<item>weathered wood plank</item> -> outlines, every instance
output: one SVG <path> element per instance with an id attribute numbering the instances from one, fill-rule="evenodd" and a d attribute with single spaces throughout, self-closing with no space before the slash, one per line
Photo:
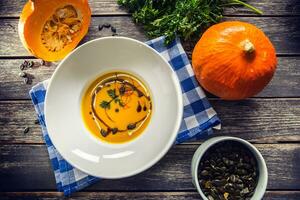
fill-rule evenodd
<path id="1" fill-rule="evenodd" d="M 156 199 L 165 200 L 199 200 L 200 196 L 197 192 L 77 192 L 72 195 L 72 200 L 99 200 L 97 199 L 106 200 L 110 200 L 114 199 L 121 200 L 158 200 Z M 62 200 L 66 198 L 61 193 L 57 192 L 8 192 L 4 193 L 0 193 L 0 198 L 3 200 L 16 200 L 20 199 L 25 200 Z M 266 200 L 296 200 L 300 199 L 300 191 L 267 191 L 264 198 Z"/>
<path id="2" fill-rule="evenodd" d="M 222 122 L 222 130 L 215 132 L 220 135 L 227 135 L 240 137 L 255 142 L 263 143 L 290 142 L 300 142 L 300 99 L 253 99 L 242 101 L 235 101 L 231 102 L 214 99 L 210 101 L 217 112 Z M 33 106 L 30 101 L 2 101 L 0 104 L 0 143 L 43 143 L 40 127 L 34 123 L 36 116 Z M 30 132 L 24 135 L 23 131 L 26 126 L 30 127 Z"/>
<path id="3" fill-rule="evenodd" d="M 3 60 L 0 60 L 0 99 L 4 100 L 13 99 L 29 99 L 28 92 L 33 85 L 39 82 L 50 78 L 52 74 L 56 66 L 53 62 L 50 66 L 42 66 L 34 69 L 26 70 L 26 74 L 27 73 L 34 77 L 33 81 L 31 85 L 24 84 L 23 79 L 18 76 L 20 71 L 19 67 L 24 60 L 25 59 L 7 59 Z M 300 65 L 300 57 L 278 57 L 278 67 L 275 76 L 271 82 L 261 93 L 256 96 L 260 97 L 287 97 L 300 96 L 300 73 L 298 72 L 298 68 Z M 33 61 L 38 62 L 37 59 Z"/>
<path id="4" fill-rule="evenodd" d="M 246 21 L 254 24 L 261 28 L 268 35 L 275 46 L 277 53 L 282 54 L 300 54 L 300 43 L 298 42 L 300 37 L 300 27 L 297 25 L 300 24 L 300 17 L 232 17 L 228 17 L 224 20 L 237 20 Z M 144 33 L 141 27 L 135 25 L 132 21 L 131 17 L 127 16 L 121 17 L 93 17 L 89 32 L 82 42 L 85 42 L 97 38 L 109 35 L 111 35 L 110 31 L 107 30 L 99 32 L 97 28 L 99 24 L 102 24 L 106 22 L 110 23 L 117 28 L 118 35 L 134 38 L 143 41 L 148 40 Z M 18 36 L 17 29 L 18 19 L 2 19 L 0 22 L 0 56 L 26 56 L 30 55 L 24 48 L 21 43 Z"/>
<path id="5" fill-rule="evenodd" d="M 181 191 L 194 190 L 191 180 L 190 167 L 192 156 L 198 145 L 177 145 L 171 149 L 165 157 L 156 165 L 142 174 L 132 177 L 119 180 L 103 180 L 87 189 L 90 191 L 146 191 Z M 0 145 L 0 188 L 4 191 L 53 190 L 55 186 L 53 174 L 46 149 L 44 145 Z M 299 190 L 300 170 L 299 162 L 300 156 L 300 144 L 257 144 L 256 147 L 260 150 L 266 161 L 268 167 L 269 175 L 268 189 L 277 190 Z"/>
<path id="6" fill-rule="evenodd" d="M 263 1 L 251 0 L 246 1 L 257 8 L 262 10 L 264 15 L 300 15 L 300 2 L 293 0 L 284 0 L 286 1 L 278 0 L 267 0 Z M 89 3 L 92 10 L 92 15 L 122 15 L 127 14 L 127 11 L 119 7 L 116 0 L 90 0 Z M 0 0 L 0 17 L 18 17 L 21 12 L 22 8 L 26 1 L 27 0 Z M 247 9 L 242 7 L 238 7 L 236 8 L 229 8 L 225 9 L 225 13 L 223 14 L 230 15 L 255 15 Z"/>

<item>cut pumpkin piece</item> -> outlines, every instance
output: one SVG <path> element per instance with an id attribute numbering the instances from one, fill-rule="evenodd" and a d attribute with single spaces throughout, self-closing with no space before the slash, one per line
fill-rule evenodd
<path id="1" fill-rule="evenodd" d="M 55 61 L 63 59 L 66 55 L 74 49 L 86 34 L 88 30 L 91 18 L 91 12 L 87 0 L 29 0 L 24 7 L 20 17 L 18 31 L 21 40 L 26 49 L 30 51 L 33 55 L 46 61 Z"/>

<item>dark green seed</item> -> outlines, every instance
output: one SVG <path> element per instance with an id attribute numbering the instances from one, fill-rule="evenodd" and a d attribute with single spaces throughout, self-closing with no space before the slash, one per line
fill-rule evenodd
<path id="1" fill-rule="evenodd" d="M 102 26 L 106 28 L 110 28 L 111 26 L 112 25 L 108 23 L 104 23 Z"/>
<path id="2" fill-rule="evenodd" d="M 89 112 L 90 116 L 92 113 L 93 112 Z"/>
<path id="3" fill-rule="evenodd" d="M 113 128 L 111 129 L 112 133 L 112 134 L 116 134 L 118 132 L 118 128 Z"/>
<path id="4" fill-rule="evenodd" d="M 23 80 L 23 81 L 25 84 L 29 84 L 29 78 L 27 77 L 26 76 Z"/>
<path id="5" fill-rule="evenodd" d="M 27 67 L 30 68 L 34 67 L 34 62 L 33 61 L 29 61 Z"/>
<path id="6" fill-rule="evenodd" d="M 23 63 L 23 64 L 25 68 L 28 67 L 29 63 L 29 61 L 25 60 Z"/>
<path id="7" fill-rule="evenodd" d="M 115 112 L 119 112 L 119 109 L 117 108 L 116 107 Z"/>
<path id="8" fill-rule="evenodd" d="M 29 127 L 25 127 L 23 131 L 24 134 L 28 133 L 30 129 Z"/>
<path id="9" fill-rule="evenodd" d="M 112 26 L 111 27 L 111 31 L 114 33 L 116 33 L 116 28 Z"/>
<path id="10" fill-rule="evenodd" d="M 22 71 L 22 72 L 19 73 L 19 77 L 23 77 L 23 78 L 27 76 L 27 74 L 26 73 Z"/>
<path id="11" fill-rule="evenodd" d="M 226 184 L 227 183 L 223 184 L 224 183 L 220 180 L 216 179 L 217 180 L 212 180 L 212 184 L 216 186 L 221 186 Z"/>
<path id="12" fill-rule="evenodd" d="M 127 128 L 128 130 L 132 130 L 136 128 L 136 124 L 134 123 L 132 123 L 128 125 Z"/>
<path id="13" fill-rule="evenodd" d="M 203 170 L 201 173 L 202 176 L 208 176 L 209 174 L 210 173 L 206 170 Z"/>
<path id="14" fill-rule="evenodd" d="M 250 193 L 249 192 L 249 190 L 247 186 L 246 188 L 245 188 L 239 193 L 244 194 Z"/>
<path id="15" fill-rule="evenodd" d="M 99 25 L 98 27 L 98 31 L 101 31 L 102 30 L 104 26 L 103 25 Z"/>
<path id="16" fill-rule="evenodd" d="M 146 111 L 147 109 L 147 107 L 145 105 L 143 108 L 143 111 Z"/>
<path id="17" fill-rule="evenodd" d="M 25 68 L 25 67 L 24 63 L 23 63 L 19 66 L 20 70 L 24 70 Z"/>
<path id="18" fill-rule="evenodd" d="M 103 129 L 102 128 L 100 132 L 103 137 L 106 137 L 108 134 L 109 133 L 105 130 Z"/>
<path id="19" fill-rule="evenodd" d="M 39 119 L 35 119 L 34 124 L 39 124 Z"/>
<path id="20" fill-rule="evenodd" d="M 210 195 L 209 195 L 206 197 L 210 200 L 214 200 L 214 198 Z"/>
<path id="21" fill-rule="evenodd" d="M 237 174 L 242 175 L 246 175 L 247 173 L 247 171 L 243 169 L 238 169 L 237 172 Z"/>
<path id="22" fill-rule="evenodd" d="M 241 190 L 244 188 L 244 184 L 236 184 L 236 187 Z"/>

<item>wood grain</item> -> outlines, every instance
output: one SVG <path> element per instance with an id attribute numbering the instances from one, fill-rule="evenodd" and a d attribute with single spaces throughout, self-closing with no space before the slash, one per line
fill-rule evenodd
<path id="1" fill-rule="evenodd" d="M 192 191 L 194 192 L 78 192 L 72 195 L 72 200 L 99 200 L 97 199 L 106 200 L 158 200 L 156 199 L 165 200 L 199 200 L 200 198 L 199 193 Z M 57 192 L 8 192 L 4 193 L 0 193 L 0 198 L 3 200 L 16 200 L 20 199 L 25 200 L 61 200 L 66 199 L 61 193 Z M 264 197 L 264 200 L 296 200 L 300 199 L 300 191 L 267 191 Z"/>
<path id="2" fill-rule="evenodd" d="M 222 122 L 222 131 L 214 131 L 220 135 L 227 135 L 240 137 L 255 142 L 260 143 L 293 142 L 300 142 L 300 136 L 299 132 L 300 128 L 300 99 L 253 99 L 242 101 L 233 101 L 231 102 L 215 99 L 210 101 L 217 112 Z M 36 115 L 31 101 L 2 101 L 0 104 L 0 143 L 43 143 L 40 127 L 34 123 Z M 30 132 L 24 135 L 23 131 L 26 126 L 30 127 Z"/>
<path id="3" fill-rule="evenodd" d="M 262 1 L 252 0 L 247 0 L 247 4 L 248 3 L 263 11 L 263 15 L 277 15 L 275 16 L 284 15 L 300 15 L 300 2 L 296 0 L 284 0 L 286 1 L 278 0 L 266 0 Z M 116 2 L 118 0 L 89 0 L 89 3 L 92 10 L 92 15 L 121 15 L 128 14 L 126 10 L 121 8 Z M 27 0 L 0 0 L 0 17 L 18 17 L 26 1 Z M 224 14 L 227 15 L 256 15 L 247 9 L 243 7 L 236 7 L 234 8 L 226 8 Z"/>
<path id="4" fill-rule="evenodd" d="M 53 63 L 49 66 L 44 66 L 24 71 L 30 75 L 35 79 L 32 79 L 32 84 L 24 84 L 23 78 L 20 78 L 18 75 L 20 71 L 19 66 L 23 63 L 24 59 L 7 59 L 1 60 L 0 58 L 0 100 L 29 99 L 28 92 L 32 86 L 39 82 L 50 78 L 52 74 L 56 67 L 56 63 Z M 276 73 L 273 79 L 267 87 L 262 92 L 257 95 L 259 97 L 292 97 L 296 95 L 300 96 L 300 73 L 298 72 L 298 68 L 300 65 L 300 57 L 278 57 L 278 65 Z M 32 60 L 37 63 L 40 62 L 37 60 Z M 31 60 L 33 59 L 26 59 Z"/>
<path id="5" fill-rule="evenodd" d="M 199 145 L 175 145 L 160 162 L 150 169 L 139 175 L 132 177 L 119 180 L 104 180 L 86 189 L 90 191 L 181 191 L 194 190 L 191 180 L 190 169 L 192 156 Z M 54 190 L 55 186 L 53 172 L 50 165 L 46 147 L 43 145 L 0 145 L 0 188 L 4 191 Z M 257 144 L 256 146 L 262 154 L 266 161 L 268 168 L 269 175 L 268 188 L 274 190 L 279 189 L 300 190 L 299 182 L 300 178 L 300 167 L 298 164 L 300 157 L 300 144 Z"/>
<path id="6" fill-rule="evenodd" d="M 300 43 L 298 42 L 300 38 L 300 17 L 288 17 L 284 18 L 278 17 L 228 17 L 223 20 L 237 20 L 249 22 L 254 24 L 261 28 L 270 38 L 279 54 L 300 54 Z M 101 37 L 111 35 L 111 31 L 106 30 L 98 32 L 98 25 L 107 22 L 115 26 L 119 35 L 133 38 L 142 41 L 146 41 L 147 38 L 141 27 L 135 25 L 130 16 L 123 16 L 121 17 L 93 17 L 89 32 L 82 42 L 83 43 L 90 40 Z M 15 56 L 28 56 L 30 55 L 23 47 L 18 36 L 17 29 L 18 19 L 2 19 L 0 22 L 0 56 L 4 57 Z"/>

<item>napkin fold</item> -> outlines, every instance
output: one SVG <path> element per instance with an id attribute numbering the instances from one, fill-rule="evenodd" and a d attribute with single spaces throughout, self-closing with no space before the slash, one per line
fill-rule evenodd
<path id="1" fill-rule="evenodd" d="M 150 46 L 160 53 L 170 64 L 177 75 L 180 82 L 182 91 L 184 108 L 182 121 L 178 135 L 176 139 L 176 144 L 190 140 L 203 139 L 213 133 L 212 128 L 216 127 L 220 128 L 220 121 L 216 113 L 208 101 L 201 87 L 199 86 L 187 56 L 178 38 L 166 47 L 164 44 L 165 37 L 164 36 L 145 42 Z M 46 80 L 32 87 L 33 88 L 29 92 L 37 114 L 42 130 L 43 135 L 48 151 L 54 172 L 58 191 L 62 192 L 67 196 L 74 192 L 78 191 L 101 179 L 89 175 L 70 165 L 59 153 L 53 145 L 49 137 L 45 121 L 44 110 L 44 104 L 47 87 L 49 80 Z"/>

